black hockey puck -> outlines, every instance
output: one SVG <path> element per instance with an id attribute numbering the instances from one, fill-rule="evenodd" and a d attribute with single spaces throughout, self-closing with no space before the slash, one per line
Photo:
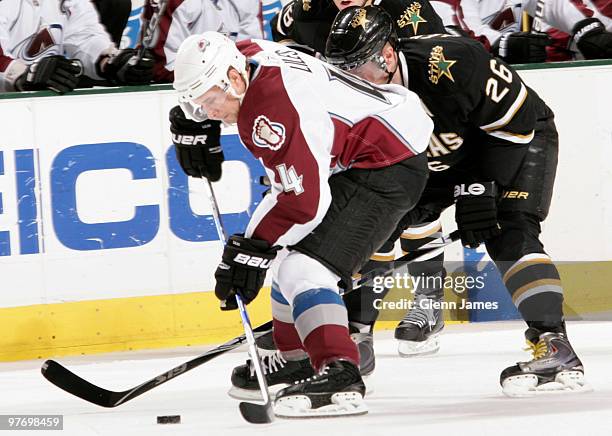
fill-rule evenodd
<path id="1" fill-rule="evenodd" d="M 181 422 L 181 416 L 179 415 L 171 415 L 167 416 L 157 416 L 157 423 L 160 424 L 177 424 Z"/>

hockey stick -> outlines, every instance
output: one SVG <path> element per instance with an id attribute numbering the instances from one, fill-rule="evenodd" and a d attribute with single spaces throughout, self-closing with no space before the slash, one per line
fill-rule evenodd
<path id="1" fill-rule="evenodd" d="M 274 415 L 270 396 L 266 379 L 264 375 L 258 350 L 256 345 L 250 320 L 245 306 L 238 292 L 235 296 L 247 340 L 249 352 L 256 374 L 264 403 L 260 404 L 247 402 L 240 402 L 239 407 L 241 413 L 243 417 L 247 422 L 256 424 L 267 423 L 271 423 L 274 419 Z M 220 238 L 224 244 L 227 240 L 227 235 L 221 220 L 221 216 L 216 198 L 211 181 L 206 178 L 210 202 L 212 207 L 214 220 L 217 231 Z"/>
<path id="2" fill-rule="evenodd" d="M 93 384 L 82 378 L 54 360 L 47 360 L 42 366 L 41 371 L 43 376 L 50 382 L 59 388 L 79 398 L 102 407 L 111 408 L 117 407 L 205 363 L 244 344 L 247 339 L 244 334 L 229 341 L 159 375 L 132 388 L 122 391 L 111 391 Z M 355 288 L 366 284 L 377 276 L 389 275 L 400 268 L 423 257 L 432 255 L 436 252 L 443 250 L 446 245 L 457 239 L 457 235 L 455 231 L 448 236 L 427 244 L 417 251 L 408 254 L 389 264 L 388 266 L 371 271 L 354 282 Z M 253 329 L 254 336 L 259 337 L 268 333 L 272 328 L 272 320 Z M 250 406 L 246 406 L 246 413 L 250 413 Z"/>
<path id="3" fill-rule="evenodd" d="M 535 15 L 532 22 L 532 31 L 538 32 L 542 32 L 543 24 L 544 9 L 545 5 L 545 0 L 537 0 L 536 7 Z"/>
<path id="4" fill-rule="evenodd" d="M 141 46 L 137 53 L 137 59 L 138 61 L 142 59 L 147 49 L 152 49 L 157 42 L 158 31 L 160 20 L 164 13 L 167 6 L 168 0 L 159 0 L 157 5 L 150 19 L 144 27 L 142 33 Z"/>
<path id="5" fill-rule="evenodd" d="M 47 360 L 42 366 L 41 371 L 43 376 L 53 384 L 63 390 L 84 400 L 102 407 L 113 408 L 125 403 L 215 358 L 244 344 L 247 339 L 244 334 L 208 351 L 199 356 L 173 368 L 137 386 L 124 391 L 111 391 L 95 385 L 82 378 L 54 360 Z M 266 334 L 272 329 L 272 321 L 268 321 L 253 330 L 257 338 Z"/>

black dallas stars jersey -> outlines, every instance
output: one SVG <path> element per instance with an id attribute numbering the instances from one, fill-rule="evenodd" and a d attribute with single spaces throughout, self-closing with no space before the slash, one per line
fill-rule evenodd
<path id="1" fill-rule="evenodd" d="M 429 170 L 439 172 L 462 163 L 464 168 L 473 167 L 478 171 L 475 175 L 504 184 L 512 178 L 521 164 L 528 145 L 534 137 L 536 119 L 552 116 L 551 112 L 535 92 L 526 86 L 515 71 L 504 62 L 490 55 L 479 42 L 466 38 L 448 35 L 428 35 L 415 37 L 402 41 L 400 60 L 404 73 L 407 65 L 407 87 L 420 97 L 434 122 L 434 129 L 428 149 Z"/>
<path id="2" fill-rule="evenodd" d="M 319 53 L 324 53 L 326 41 L 334 19 L 339 11 L 332 0 L 294 0 L 286 5 L 273 20 L 272 24 L 274 41 L 289 39 L 299 44 L 308 46 Z M 367 3 L 378 5 L 390 14 L 393 19 L 399 37 L 407 38 L 417 35 L 436 33 L 446 33 L 442 20 L 436 13 L 428 0 L 375 0 Z"/>

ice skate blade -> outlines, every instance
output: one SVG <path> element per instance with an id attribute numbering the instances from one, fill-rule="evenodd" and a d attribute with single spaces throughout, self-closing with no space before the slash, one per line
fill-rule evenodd
<path id="1" fill-rule="evenodd" d="M 228 390 L 228 396 L 235 399 L 240 400 L 250 400 L 263 401 L 260 389 L 252 389 L 254 390 L 240 388 L 233 386 Z M 276 394 L 282 389 L 288 386 L 288 384 L 277 384 L 279 385 L 269 386 L 269 391 L 270 397 L 273 401 L 276 397 Z M 370 384 L 366 384 L 366 395 L 371 395 L 374 391 Z M 365 382 L 369 380 L 372 374 L 362 377 L 363 381 Z"/>
<path id="2" fill-rule="evenodd" d="M 228 390 L 228 395 L 232 398 L 239 400 L 257 400 L 261 401 L 263 400 L 260 389 L 244 389 L 233 386 Z M 270 397 L 273 401 L 275 398 L 277 393 L 282 389 L 288 386 L 288 384 L 279 384 L 268 387 L 269 391 Z"/>
<path id="3" fill-rule="evenodd" d="M 400 356 L 405 358 L 426 356 L 434 354 L 439 351 L 440 343 L 439 334 L 436 334 L 429 337 L 427 340 L 419 342 L 413 341 L 398 340 L 398 352 Z"/>
<path id="4" fill-rule="evenodd" d="M 583 372 L 577 371 L 562 371 L 555 377 L 555 381 L 538 385 L 538 378 L 533 374 L 527 374 L 508 377 L 502 384 L 502 392 L 507 396 L 513 398 L 521 398 L 552 394 L 583 393 L 592 391 L 594 389 L 585 381 Z"/>
<path id="5" fill-rule="evenodd" d="M 277 417 L 289 419 L 320 418 L 326 418 L 348 416 L 354 416 L 367 414 L 368 410 L 362 396 L 357 392 L 342 392 L 331 395 L 331 404 L 312 409 L 311 399 L 304 395 L 297 395 L 284 397 L 275 401 L 274 408 L 274 412 Z"/>

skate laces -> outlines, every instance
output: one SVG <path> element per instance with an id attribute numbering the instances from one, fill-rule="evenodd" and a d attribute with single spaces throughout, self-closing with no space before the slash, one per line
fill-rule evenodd
<path id="1" fill-rule="evenodd" d="M 261 356 L 262 367 L 264 374 L 269 374 L 278 371 L 284 367 L 287 362 L 281 355 L 280 351 L 277 351 L 273 354 Z M 249 367 L 251 376 L 255 376 L 255 368 L 251 361 Z"/>
<path id="2" fill-rule="evenodd" d="M 543 358 L 547 353 L 548 349 L 548 345 L 544 340 L 540 340 L 536 343 L 526 340 L 527 347 L 523 350 L 531 352 L 533 356 L 533 360 L 537 360 Z"/>
<path id="3" fill-rule="evenodd" d="M 294 381 L 294 384 L 299 384 L 307 382 L 316 380 L 321 377 L 328 374 L 329 370 L 329 365 L 325 365 L 317 374 L 315 374 L 312 376 L 305 379 L 298 380 Z"/>
<path id="4" fill-rule="evenodd" d="M 434 325 L 436 321 L 434 313 L 434 310 L 430 308 L 426 309 L 421 305 L 421 301 L 430 299 L 425 296 L 421 295 L 415 295 L 413 308 L 408 312 L 401 322 L 414 324 L 421 328 L 427 325 Z"/>

